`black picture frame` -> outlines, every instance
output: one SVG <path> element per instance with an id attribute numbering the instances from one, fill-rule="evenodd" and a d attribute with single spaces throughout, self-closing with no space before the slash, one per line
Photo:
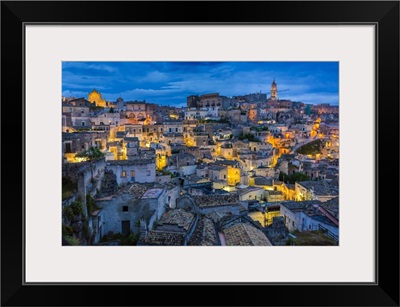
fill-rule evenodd
<path id="1" fill-rule="evenodd" d="M 127 305 L 160 306 L 207 306 L 211 305 L 228 306 L 399 306 L 399 202 L 398 191 L 399 119 L 399 1 L 349 1 L 345 2 L 315 1 L 198 2 L 138 1 L 68 1 L 2 1 L 1 6 L 1 143 L 1 259 L 1 306 L 116 306 Z M 24 285 L 23 267 L 24 191 L 26 183 L 24 175 L 24 146 L 25 142 L 24 125 L 24 55 L 23 44 L 25 23 L 59 24 L 80 23 L 173 23 L 178 24 L 199 23 L 216 23 L 235 24 L 239 23 L 320 24 L 376 24 L 376 86 L 376 133 L 375 137 L 376 145 L 376 223 L 377 227 L 376 274 L 376 284 L 354 284 L 350 283 L 334 284 L 243 284 L 239 283 L 227 284 L 210 283 L 204 284 L 102 284 L 92 285 L 76 284 L 62 285 L 56 284 Z M 233 270 L 243 270 L 247 267 L 239 266 Z M 154 295 L 143 295 L 152 290 Z M 388 157 L 392 157 L 388 168 Z M 390 201 L 385 201 L 390 194 Z"/>

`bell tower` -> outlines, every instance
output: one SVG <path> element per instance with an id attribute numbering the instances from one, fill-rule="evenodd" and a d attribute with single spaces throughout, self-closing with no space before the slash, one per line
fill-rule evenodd
<path id="1" fill-rule="evenodd" d="M 277 84 L 275 80 L 275 77 L 271 85 L 270 95 L 270 99 L 272 100 L 276 100 L 278 99 L 278 95 Z"/>

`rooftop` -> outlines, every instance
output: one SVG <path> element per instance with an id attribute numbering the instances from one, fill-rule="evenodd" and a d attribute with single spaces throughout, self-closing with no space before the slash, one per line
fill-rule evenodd
<path id="1" fill-rule="evenodd" d="M 336 184 L 334 183 L 329 183 L 328 181 L 322 180 L 320 181 L 302 181 L 297 183 L 301 185 L 309 190 L 312 190 L 315 195 L 339 195 L 338 187 L 334 185 Z"/>
<path id="2" fill-rule="evenodd" d="M 269 240 L 263 232 L 247 223 L 238 223 L 229 228 L 225 229 L 224 232 L 226 244 L 230 246 L 273 246 Z"/>
<path id="3" fill-rule="evenodd" d="M 170 210 L 165 212 L 160 219 L 157 224 L 160 226 L 165 225 L 175 225 L 179 227 L 182 227 L 183 230 L 187 231 L 189 228 L 191 224 L 194 217 L 194 215 L 193 214 L 182 209 L 173 209 L 175 210 Z"/>
<path id="4" fill-rule="evenodd" d="M 139 138 L 137 137 L 126 137 L 125 135 L 124 140 L 126 142 L 139 142 Z M 118 135 L 118 132 L 117 133 Z"/>
<path id="5" fill-rule="evenodd" d="M 237 205 L 239 201 L 238 195 L 234 194 L 226 194 L 228 195 L 220 194 L 212 194 L 210 195 L 193 196 L 194 201 L 197 206 L 201 208 L 208 207 L 222 206 L 229 205 Z"/>
<path id="6" fill-rule="evenodd" d="M 133 198 L 137 200 L 141 198 L 145 193 L 147 190 L 153 187 L 153 184 L 144 184 L 134 183 L 130 185 L 128 185 L 123 189 L 119 192 L 122 193 L 127 193 L 133 195 Z"/>
<path id="7" fill-rule="evenodd" d="M 238 164 L 239 163 L 238 161 L 230 160 L 216 160 L 215 163 L 217 165 L 227 165 L 234 166 Z"/>
<path id="8" fill-rule="evenodd" d="M 157 198 L 161 195 L 164 190 L 165 189 L 159 188 L 155 188 L 147 190 L 141 198 L 144 199 L 152 199 Z"/>
<path id="9" fill-rule="evenodd" d="M 268 191 L 266 192 L 270 195 L 281 195 L 284 194 L 280 191 Z"/>
<path id="10" fill-rule="evenodd" d="M 257 185 L 269 186 L 273 186 L 273 180 L 265 177 L 255 177 L 254 180 L 254 184 Z"/>
<path id="11" fill-rule="evenodd" d="M 325 202 L 321 203 L 320 206 L 321 207 L 327 211 L 334 217 L 337 219 L 339 219 L 339 197 L 337 197 Z"/>
<path id="12" fill-rule="evenodd" d="M 198 222 L 196 228 L 193 233 L 188 243 L 188 245 L 204 246 L 213 246 L 218 245 L 217 235 L 216 232 L 213 221 L 210 219 L 205 217 L 201 217 Z"/>
<path id="13" fill-rule="evenodd" d="M 246 188 L 237 190 L 238 195 L 244 195 L 251 192 L 259 191 L 263 191 L 264 189 L 260 187 L 248 187 Z"/>
<path id="14" fill-rule="evenodd" d="M 226 168 L 226 167 L 221 165 L 209 164 L 209 169 L 212 170 L 218 171 L 225 170 Z"/>
<path id="15" fill-rule="evenodd" d="M 297 201 L 299 202 L 293 201 L 287 201 L 281 202 L 281 206 L 283 206 L 287 208 L 292 211 L 303 211 L 314 204 L 319 205 L 321 204 L 321 202 L 317 200 L 309 200 L 305 201 Z"/>
<path id="16" fill-rule="evenodd" d="M 153 164 L 156 162 L 152 159 L 139 159 L 135 160 L 111 160 L 107 161 L 107 165 L 140 165 Z"/>
<path id="17" fill-rule="evenodd" d="M 148 232 L 147 236 L 140 243 L 140 245 L 147 245 L 168 246 L 179 246 L 183 245 L 185 236 L 185 233 L 175 232 L 169 232 L 153 230 Z"/>
<path id="18" fill-rule="evenodd" d="M 195 174 L 190 174 L 192 175 L 188 175 L 185 179 L 186 179 L 188 183 L 206 183 L 210 182 L 210 179 L 198 176 Z"/>

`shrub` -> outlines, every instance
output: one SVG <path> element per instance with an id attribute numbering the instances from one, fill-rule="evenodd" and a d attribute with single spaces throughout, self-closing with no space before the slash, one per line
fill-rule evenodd
<path id="1" fill-rule="evenodd" d="M 321 140 L 317 139 L 317 140 L 311 142 L 298 148 L 296 151 L 301 154 L 309 155 L 313 155 L 319 153 L 321 153 L 321 149 L 323 145 L 323 143 Z"/>
<path id="2" fill-rule="evenodd" d="M 90 161 L 91 160 L 98 158 L 103 157 L 105 154 L 101 152 L 98 148 L 92 147 L 90 147 L 89 150 L 79 152 L 74 156 L 77 157 L 85 158 Z"/>
<path id="3" fill-rule="evenodd" d="M 138 238 L 135 234 L 131 234 L 127 236 L 123 236 L 121 240 L 121 245 L 126 245 L 130 246 L 135 245 L 137 244 Z"/>
<path id="4" fill-rule="evenodd" d="M 64 236 L 64 238 L 70 245 L 74 245 L 75 246 L 80 245 L 80 240 L 78 238 L 70 236 Z"/>
<path id="5" fill-rule="evenodd" d="M 69 177 L 63 177 L 62 180 L 62 200 L 68 199 L 69 198 L 76 192 L 77 188 L 77 183 L 74 181 Z"/>
<path id="6" fill-rule="evenodd" d="M 73 230 L 72 226 L 68 226 L 64 224 L 62 224 L 62 235 L 65 236 L 71 236 L 73 234 Z"/>
<path id="7" fill-rule="evenodd" d="M 82 227 L 82 232 L 84 237 L 87 238 L 89 237 L 89 231 L 88 222 L 85 222 Z"/>
<path id="8" fill-rule="evenodd" d="M 94 198 L 89 194 L 87 194 L 86 197 L 86 202 L 87 210 L 89 215 L 94 211 L 99 209 L 99 208 L 96 204 Z"/>
<path id="9" fill-rule="evenodd" d="M 256 142 L 260 142 L 260 140 L 252 134 L 248 133 L 250 134 L 245 134 L 241 133 L 238 137 L 239 140 L 242 140 L 247 139 L 249 141 Z"/>
<path id="10" fill-rule="evenodd" d="M 101 238 L 100 242 L 108 242 L 112 241 L 119 240 L 122 238 L 122 234 L 118 233 L 115 234 L 110 232 L 111 233 L 109 233 L 105 235 Z"/>
<path id="11" fill-rule="evenodd" d="M 83 213 L 83 209 L 82 204 L 78 201 L 74 201 L 76 202 L 70 203 L 72 204 L 63 208 L 63 215 L 67 217 L 67 218 L 71 220 Z"/>

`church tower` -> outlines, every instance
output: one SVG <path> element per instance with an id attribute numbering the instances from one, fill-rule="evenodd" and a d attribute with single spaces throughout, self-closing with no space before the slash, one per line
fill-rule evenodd
<path id="1" fill-rule="evenodd" d="M 106 101 L 103 99 L 101 93 L 99 92 L 95 89 L 94 88 L 92 92 L 88 94 L 88 101 L 95 104 L 95 106 L 106 107 L 107 105 Z"/>
<path id="2" fill-rule="evenodd" d="M 275 81 L 275 77 L 271 85 L 270 95 L 270 99 L 272 100 L 276 100 L 278 99 L 278 95 L 277 84 Z"/>

